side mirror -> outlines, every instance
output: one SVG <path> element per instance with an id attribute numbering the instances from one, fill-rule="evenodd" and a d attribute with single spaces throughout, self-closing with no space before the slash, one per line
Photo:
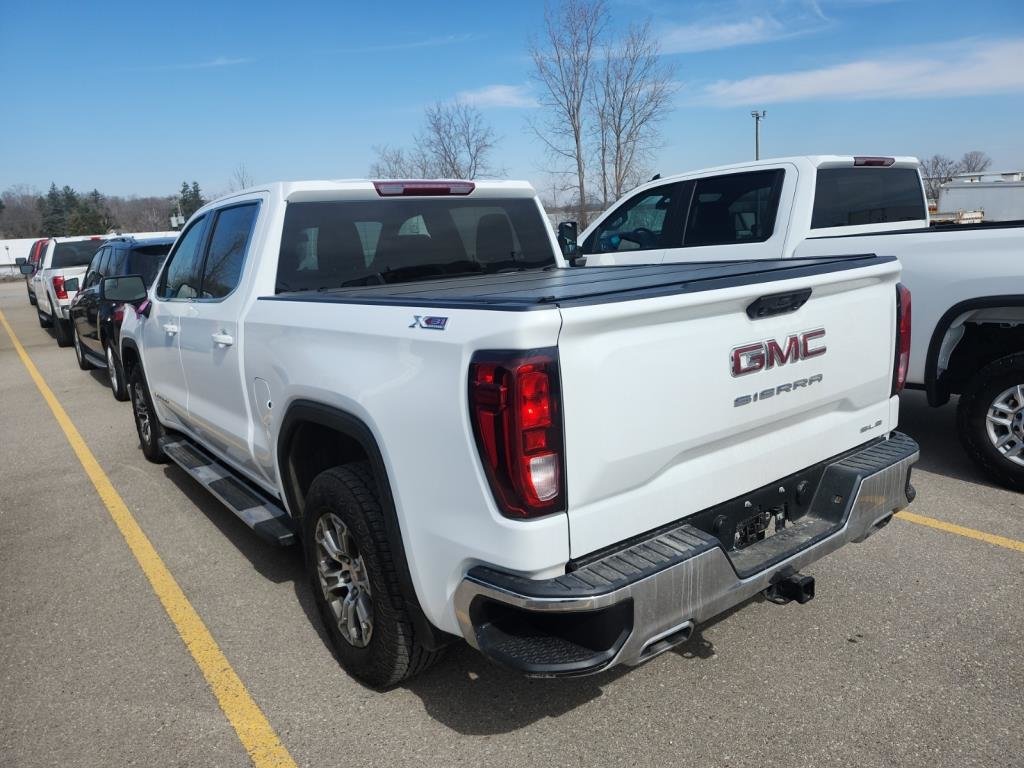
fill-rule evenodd
<path id="1" fill-rule="evenodd" d="M 77 276 L 69 279 L 64 282 L 64 287 L 65 291 L 70 292 L 76 292 L 80 290 L 80 280 Z"/>
<path id="2" fill-rule="evenodd" d="M 35 269 L 34 265 L 27 263 L 23 263 L 19 265 L 19 270 L 22 275 L 29 276 L 35 274 Z"/>
<path id="3" fill-rule="evenodd" d="M 144 301 L 147 297 L 147 291 L 142 275 L 129 275 L 127 276 L 107 277 L 100 282 L 99 293 L 100 299 L 114 302 L 135 304 Z"/>
<path id="4" fill-rule="evenodd" d="M 563 256 L 570 259 L 576 256 L 578 249 L 577 241 L 578 229 L 577 221 L 563 221 L 558 224 L 557 231 L 557 240 Z"/>
<path id="5" fill-rule="evenodd" d="M 21 266 L 27 263 L 27 259 L 23 257 L 17 257 L 15 261 L 16 265 L 20 267 Z"/>

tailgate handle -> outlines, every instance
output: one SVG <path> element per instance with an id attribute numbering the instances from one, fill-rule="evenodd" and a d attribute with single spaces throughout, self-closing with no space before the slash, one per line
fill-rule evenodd
<path id="1" fill-rule="evenodd" d="M 747 307 L 746 312 L 749 318 L 754 320 L 794 312 L 802 307 L 810 297 L 812 289 L 808 288 L 802 290 L 783 293 L 766 295 L 758 298 Z"/>

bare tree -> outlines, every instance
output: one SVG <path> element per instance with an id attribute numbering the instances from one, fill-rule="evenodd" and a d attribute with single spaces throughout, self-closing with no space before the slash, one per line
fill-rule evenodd
<path id="1" fill-rule="evenodd" d="M 587 173 L 588 95 L 592 86 L 593 64 L 601 36 L 607 23 L 607 12 L 603 0 L 562 0 L 557 7 L 545 6 L 545 31 L 541 38 L 530 40 L 529 50 L 534 66 L 533 78 L 540 87 L 539 102 L 544 116 L 540 123 L 530 124 L 533 131 L 555 159 L 571 164 L 570 175 L 575 175 L 575 186 L 578 208 L 578 219 L 581 227 L 587 224 Z"/>
<path id="2" fill-rule="evenodd" d="M 424 132 L 417 140 L 417 145 L 436 163 L 439 176 L 453 178 L 471 179 L 490 172 L 489 158 L 496 144 L 494 131 L 484 120 L 479 110 L 470 104 L 459 102 L 445 103 L 439 102 L 427 108 Z"/>
<path id="3" fill-rule="evenodd" d="M 980 173 L 988 170 L 991 165 L 991 159 L 984 151 L 974 150 L 965 153 L 961 159 L 959 166 L 959 173 Z"/>
<path id="4" fill-rule="evenodd" d="M 496 138 L 493 130 L 476 107 L 462 102 L 439 102 L 426 109 L 424 127 L 414 138 L 412 149 L 385 145 L 374 147 L 378 157 L 371 166 L 370 173 L 374 178 L 475 178 L 481 175 L 499 175 L 503 173 L 493 167 L 490 159 L 496 145 Z"/>
<path id="5" fill-rule="evenodd" d="M 254 185 L 254 181 L 244 162 L 238 164 L 232 173 L 231 179 L 229 183 L 229 192 L 239 191 L 250 187 Z"/>
<path id="6" fill-rule="evenodd" d="M 373 147 L 378 156 L 370 168 L 370 174 L 373 178 L 388 179 L 433 178 L 439 176 L 439 171 L 436 164 L 425 153 L 418 144 L 410 150 L 388 145 Z"/>
<path id="7" fill-rule="evenodd" d="M 926 194 L 929 199 L 937 200 L 941 185 L 951 180 L 954 175 L 959 172 L 959 164 L 950 158 L 937 154 L 921 161 L 921 173 L 925 183 Z"/>
<path id="8" fill-rule="evenodd" d="M 658 125 L 668 113 L 675 90 L 672 68 L 661 63 L 658 44 L 651 35 L 650 22 L 631 26 L 622 41 L 607 46 L 600 74 L 594 85 L 591 98 L 596 123 L 595 130 L 604 207 L 641 182 L 647 171 L 646 164 L 658 143 Z"/>
<path id="9" fill-rule="evenodd" d="M 15 185 L 2 192 L 3 211 L 0 215 L 0 233 L 7 238 L 24 238 L 42 235 L 42 217 L 38 201 L 40 194 L 37 189 L 24 185 Z"/>

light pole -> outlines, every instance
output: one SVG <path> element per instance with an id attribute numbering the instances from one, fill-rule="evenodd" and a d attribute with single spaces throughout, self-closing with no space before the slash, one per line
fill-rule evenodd
<path id="1" fill-rule="evenodd" d="M 750 112 L 755 121 L 755 160 L 759 160 L 760 154 L 760 121 L 765 118 L 766 112 L 765 110 L 759 111 L 755 110 Z"/>

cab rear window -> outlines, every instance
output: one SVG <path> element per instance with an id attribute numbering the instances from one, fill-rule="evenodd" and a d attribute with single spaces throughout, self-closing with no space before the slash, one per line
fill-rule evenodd
<path id="1" fill-rule="evenodd" d="M 924 195 L 917 170 L 913 168 L 856 167 L 852 168 L 823 168 L 818 170 L 811 229 L 919 220 L 926 219 Z"/>
<path id="2" fill-rule="evenodd" d="M 88 266 L 96 252 L 103 243 L 101 239 L 56 243 L 50 268 L 59 269 L 80 266 Z"/>
<path id="3" fill-rule="evenodd" d="M 411 197 L 364 201 L 297 202 L 288 204 L 282 236 L 277 279 L 277 292 L 335 288 L 441 279 L 458 275 L 481 274 L 551 266 L 556 263 L 546 223 L 533 199 L 435 199 Z"/>

